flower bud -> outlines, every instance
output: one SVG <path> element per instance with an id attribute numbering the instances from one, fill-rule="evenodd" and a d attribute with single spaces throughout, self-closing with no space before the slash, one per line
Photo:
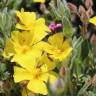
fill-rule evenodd
<path id="1" fill-rule="evenodd" d="M 86 23 L 87 24 L 89 18 L 87 14 L 87 12 L 83 6 L 81 4 L 79 7 L 79 14 L 81 21 L 85 24 Z"/>
<path id="2" fill-rule="evenodd" d="M 55 31 L 57 29 L 62 27 L 62 24 L 60 23 L 51 22 L 49 26 L 49 28 L 51 31 Z"/>
<path id="3" fill-rule="evenodd" d="M 87 13 L 88 18 L 90 18 L 94 13 L 92 8 L 89 8 L 86 13 Z"/>
<path id="4" fill-rule="evenodd" d="M 68 2 L 68 6 L 71 12 L 72 11 L 73 13 L 77 12 L 77 6 L 75 4 L 69 3 Z"/>
<path id="5" fill-rule="evenodd" d="M 56 94 L 62 89 L 64 88 L 65 84 L 63 80 L 64 79 L 58 78 L 56 82 L 53 83 L 55 84 L 50 85 L 50 88 L 53 93 L 54 93 L 54 96 L 55 96 L 55 93 Z"/>
<path id="6" fill-rule="evenodd" d="M 88 9 L 93 6 L 93 1 L 91 0 L 85 0 L 85 5 L 87 9 Z"/>
<path id="7" fill-rule="evenodd" d="M 63 77 L 64 77 L 66 73 L 66 69 L 63 65 L 60 70 L 60 76 Z"/>
<path id="8" fill-rule="evenodd" d="M 46 7 L 44 3 L 41 3 L 40 6 L 40 10 L 45 14 L 49 14 L 49 12 Z"/>
<path id="9" fill-rule="evenodd" d="M 81 15 L 85 13 L 86 12 L 85 8 L 81 5 L 79 7 L 79 14 Z"/>
<path id="10" fill-rule="evenodd" d="M 40 6 L 40 10 L 44 12 L 46 9 L 46 8 L 45 4 L 41 3 Z"/>
<path id="11" fill-rule="evenodd" d="M 56 26 L 55 22 L 51 22 L 50 26 L 49 24 L 49 29 L 53 31 L 54 31 Z"/>
<path id="12" fill-rule="evenodd" d="M 96 35 L 94 33 L 91 38 L 91 43 L 95 45 L 96 45 Z"/>

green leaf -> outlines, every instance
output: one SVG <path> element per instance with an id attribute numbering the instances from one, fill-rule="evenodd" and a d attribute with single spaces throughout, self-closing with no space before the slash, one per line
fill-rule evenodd
<path id="1" fill-rule="evenodd" d="M 50 87 L 50 83 L 49 78 L 46 84 L 46 85 L 48 92 L 48 96 L 53 96 L 53 93 Z"/>
<path id="2" fill-rule="evenodd" d="M 88 57 L 89 51 L 89 44 L 88 40 L 84 40 L 81 47 L 81 59 L 83 60 L 87 59 L 85 58 Z"/>
<path id="3" fill-rule="evenodd" d="M 83 41 L 83 39 L 81 35 L 78 39 L 75 37 L 74 37 L 72 42 L 73 48 L 74 50 L 81 46 L 81 45 Z"/>
<path id="4" fill-rule="evenodd" d="M 1 72 L 5 72 L 6 70 L 6 64 L 2 63 L 0 63 L 0 70 Z"/>
<path id="5" fill-rule="evenodd" d="M 57 20 L 61 18 L 60 14 L 58 14 L 57 8 L 52 4 L 50 2 L 50 8 L 51 6 L 50 11 L 52 13 L 52 17 L 53 15 Z"/>
<path id="6" fill-rule="evenodd" d="M 63 21 L 62 19 L 63 27 L 63 31 L 64 35 L 68 37 L 72 37 L 73 33 L 74 35 L 73 29 L 71 23 L 68 19 L 67 17 L 64 17 Z"/>
<path id="7" fill-rule="evenodd" d="M 62 0 L 57 0 L 58 13 L 62 16 L 60 17 L 67 16 L 65 17 L 70 18 L 71 14 L 69 9 L 67 5 L 67 2 L 64 0 L 60 1 Z"/>
<path id="8" fill-rule="evenodd" d="M 88 83 L 85 83 L 83 87 L 82 87 L 78 93 L 78 95 L 76 96 L 83 96 L 83 95 L 91 84 L 92 83 L 86 82 Z"/>

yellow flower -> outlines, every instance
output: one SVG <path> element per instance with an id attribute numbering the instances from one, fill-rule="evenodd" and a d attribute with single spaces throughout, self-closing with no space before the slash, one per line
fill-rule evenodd
<path id="1" fill-rule="evenodd" d="M 20 22 L 16 24 L 16 28 L 28 31 L 32 31 L 30 32 L 34 33 L 34 38 L 37 38 L 34 40 L 38 41 L 37 40 L 39 41 L 45 37 L 45 36 L 49 34 L 47 33 L 51 31 L 50 30 L 45 24 L 45 19 L 44 18 L 40 18 L 36 19 L 36 15 L 35 12 L 24 12 L 24 10 L 21 10 L 21 12 L 17 11 L 16 10 L 16 15 L 17 15 L 20 21 Z"/>
<path id="2" fill-rule="evenodd" d="M 35 93 L 39 93 L 45 95 L 47 94 L 47 90 L 45 82 L 47 82 L 49 78 L 50 83 L 54 83 L 55 79 L 56 81 L 56 76 L 54 72 L 52 71 L 54 68 L 50 66 L 55 66 L 51 64 L 54 64 L 49 60 L 48 59 L 46 56 L 47 55 L 43 55 L 45 56 L 45 59 L 42 55 L 41 61 L 40 62 L 36 62 L 38 63 L 34 65 L 36 65 L 35 68 L 34 68 L 29 71 L 28 68 L 30 67 L 27 67 L 27 69 L 19 67 L 14 67 L 14 81 L 16 82 L 20 82 L 24 80 L 28 80 L 29 81 L 27 87 L 29 90 Z M 42 65 L 41 63 L 42 61 Z"/>
<path id="3" fill-rule="evenodd" d="M 38 2 L 43 3 L 46 1 L 44 0 L 33 0 L 34 2 Z"/>
<path id="4" fill-rule="evenodd" d="M 40 18 L 36 19 L 36 15 L 35 12 L 24 12 L 24 10 L 21 10 L 21 13 L 20 11 L 16 11 L 16 14 L 20 21 L 20 22 L 16 24 L 16 28 L 29 31 L 36 32 L 37 34 L 40 33 L 50 32 L 50 30 L 45 24 L 45 19 L 44 18 Z"/>
<path id="5" fill-rule="evenodd" d="M 28 67 L 30 68 L 27 68 L 31 70 L 32 69 L 34 64 L 35 64 L 35 59 L 41 56 L 41 52 L 42 54 L 40 43 L 42 43 L 37 40 L 40 38 L 36 38 L 32 32 L 28 32 L 26 31 L 24 32 L 14 31 L 13 33 L 12 31 L 11 38 L 9 38 L 6 42 L 6 43 L 3 54 L 4 57 L 10 58 L 10 56 L 12 56 L 12 60 L 10 61 L 15 62 L 19 64 L 25 68 Z"/>
<path id="6" fill-rule="evenodd" d="M 90 24 L 91 23 L 95 25 L 96 25 L 96 16 L 95 16 L 89 19 Z"/>
<path id="7" fill-rule="evenodd" d="M 43 47 L 45 51 L 50 54 L 50 57 L 54 59 L 57 59 L 61 61 L 68 57 L 72 51 L 72 47 L 70 46 L 69 40 L 66 40 L 64 41 L 64 36 L 63 36 L 63 33 L 56 33 L 56 34 L 54 34 L 53 36 L 51 36 L 48 38 L 48 43 L 45 43 L 43 44 Z M 48 44 L 49 43 L 49 44 Z"/>

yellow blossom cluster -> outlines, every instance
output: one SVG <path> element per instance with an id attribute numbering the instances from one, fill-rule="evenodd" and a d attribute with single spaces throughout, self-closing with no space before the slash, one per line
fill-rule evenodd
<path id="1" fill-rule="evenodd" d="M 72 51 L 72 46 L 71 48 L 69 40 L 65 40 L 63 35 L 62 32 L 57 33 L 53 35 L 49 36 L 48 40 L 44 41 L 43 39 L 47 37 L 46 36 L 50 34 L 51 31 L 50 30 L 45 23 L 45 19 L 43 18 L 37 18 L 35 12 L 24 12 L 24 10 L 21 10 L 21 13 L 20 11 L 16 11 L 16 14 L 19 20 L 16 25 L 17 30 L 11 32 L 11 36 L 6 41 L 5 47 L 3 53 L 4 58 L 10 59 L 12 63 L 13 62 L 16 62 L 17 65 L 20 65 L 18 66 L 14 66 L 14 81 L 16 82 L 20 82 L 26 80 L 28 80 L 27 88 L 31 91 L 35 93 L 39 93 L 45 95 L 48 93 L 47 90 L 45 82 L 46 83 L 49 79 L 50 83 L 50 84 L 54 82 L 55 81 L 57 77 L 55 72 L 53 70 L 56 66 L 55 62 L 53 61 L 58 60 L 62 61 L 64 60 L 69 56 Z"/>

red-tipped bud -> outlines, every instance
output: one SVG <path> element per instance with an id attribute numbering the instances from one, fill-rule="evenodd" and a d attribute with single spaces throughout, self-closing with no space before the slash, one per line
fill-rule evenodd
<path id="1" fill-rule="evenodd" d="M 63 77 L 66 75 L 66 69 L 63 65 L 60 69 L 60 76 Z"/>
<path id="2" fill-rule="evenodd" d="M 93 6 L 93 1 L 91 0 L 85 0 L 85 5 L 87 9 L 88 7 L 88 9 Z"/>
<path id="3" fill-rule="evenodd" d="M 75 4 L 69 3 L 68 2 L 68 6 L 70 10 L 70 11 L 75 12 L 77 12 L 77 6 Z"/>
<path id="4" fill-rule="evenodd" d="M 44 3 L 41 3 L 40 6 L 40 10 L 45 14 L 49 14 L 49 12 L 46 7 Z"/>
<path id="5" fill-rule="evenodd" d="M 95 45 L 96 45 L 96 35 L 94 33 L 91 38 L 91 43 Z"/>
<path id="6" fill-rule="evenodd" d="M 88 21 L 88 17 L 85 9 L 81 4 L 79 7 L 79 15 L 82 22 L 87 23 Z"/>
<path id="7" fill-rule="evenodd" d="M 92 9 L 93 8 L 89 8 L 86 13 L 87 13 L 88 18 L 90 18 L 94 13 Z"/>
<path id="8" fill-rule="evenodd" d="M 81 5 L 79 7 L 79 14 L 81 15 L 85 13 L 86 12 L 85 8 Z"/>

